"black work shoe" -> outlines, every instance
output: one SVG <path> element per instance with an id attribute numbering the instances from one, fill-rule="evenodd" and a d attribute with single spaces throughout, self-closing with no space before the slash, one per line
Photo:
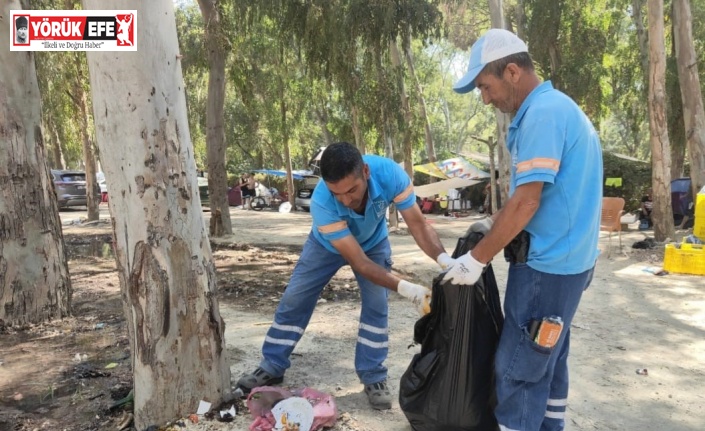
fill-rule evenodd
<path id="1" fill-rule="evenodd" d="M 245 393 L 249 393 L 253 388 L 263 386 L 269 386 L 281 383 L 283 382 L 283 376 L 276 377 L 271 375 L 261 368 L 259 366 L 254 372 L 243 376 L 238 380 L 237 385 L 238 387 L 242 388 Z"/>
<path id="2" fill-rule="evenodd" d="M 377 410 L 381 410 L 390 409 L 392 405 L 392 397 L 386 381 L 365 385 L 365 392 L 372 407 Z"/>

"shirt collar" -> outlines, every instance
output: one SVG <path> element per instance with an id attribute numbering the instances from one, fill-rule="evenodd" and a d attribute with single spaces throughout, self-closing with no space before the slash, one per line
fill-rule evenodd
<path id="1" fill-rule="evenodd" d="M 532 90 L 522 103 L 520 107 L 510 125 L 510 127 L 518 127 L 518 124 L 522 121 L 523 117 L 531 103 L 534 98 L 538 97 L 539 94 L 545 93 L 554 89 L 550 80 L 542 83 Z"/>

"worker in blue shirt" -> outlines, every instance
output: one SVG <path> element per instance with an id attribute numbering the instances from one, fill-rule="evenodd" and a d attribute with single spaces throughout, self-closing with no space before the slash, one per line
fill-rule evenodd
<path id="1" fill-rule="evenodd" d="M 504 304 L 505 319 L 495 359 L 497 402 L 495 413 L 501 431 L 560 431 L 564 429 L 568 392 L 568 356 L 571 324 L 583 292 L 591 282 L 597 257 L 602 195 L 602 152 L 597 133 L 590 121 L 573 100 L 553 87 L 550 81 L 542 83 L 536 73 L 526 44 L 510 31 L 492 28 L 473 44 L 467 73 L 453 86 L 456 92 L 467 93 L 477 88 L 484 104 L 491 104 L 501 112 L 515 114 L 508 131 L 507 145 L 511 158 L 510 181 L 510 197 L 499 212 L 470 226 L 470 230 L 486 234 L 475 248 L 452 263 L 444 279 L 455 284 L 472 285 L 477 281 L 487 263 L 523 230 L 529 239 L 528 253 L 510 261 Z"/>
<path id="2" fill-rule="evenodd" d="M 355 368 L 373 409 L 391 409 L 392 397 L 387 384 L 387 369 L 384 363 L 388 353 L 388 293 L 392 290 L 409 299 L 423 313 L 424 307 L 428 308 L 431 292 L 429 288 L 402 279 L 390 272 L 392 261 L 386 221 L 386 210 L 393 202 L 401 213 L 410 232 L 421 249 L 443 267 L 453 261 L 445 252 L 436 232 L 426 222 L 416 202 L 413 186 L 407 174 L 393 160 L 373 155 L 362 156 L 355 146 L 345 141 L 328 146 L 321 155 L 320 166 L 322 180 L 314 190 L 311 203 L 312 229 L 287 287 L 275 313 L 274 321 L 268 331 L 262 348 L 263 358 L 255 371 L 242 377 L 236 384 L 247 392 L 255 387 L 281 383 L 285 372 L 290 366 L 289 357 L 303 335 L 322 290 L 341 267 L 349 264 L 357 279 L 362 303 L 355 354 Z"/>

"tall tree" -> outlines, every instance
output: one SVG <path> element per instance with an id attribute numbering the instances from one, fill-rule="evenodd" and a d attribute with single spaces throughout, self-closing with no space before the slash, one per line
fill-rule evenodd
<path id="1" fill-rule="evenodd" d="M 208 174 L 209 199 L 211 210 L 211 216 L 216 218 L 216 222 L 210 225 L 220 227 L 211 229 L 210 235 L 217 236 L 232 234 L 232 227 L 227 196 L 227 176 L 225 168 L 225 155 L 224 106 L 226 85 L 225 74 L 225 68 L 229 47 L 229 43 L 224 31 L 222 22 L 223 18 L 222 2 L 215 0 L 198 0 L 202 13 L 205 26 L 205 38 L 208 55 L 209 71 L 208 98 L 206 110 L 206 131 Z"/>
<path id="2" fill-rule="evenodd" d="M 411 48 L 411 38 L 407 32 L 402 44 L 410 75 L 415 85 L 419 106 L 419 115 L 423 121 L 426 150 L 428 161 L 433 163 L 437 161 L 435 148 L 431 126 L 427 110 L 426 99 L 424 93 L 423 87 L 417 75 L 413 55 Z M 436 177 L 431 177 L 432 181 Z"/>
<path id="3" fill-rule="evenodd" d="M 413 179 L 413 161 L 411 137 L 412 130 L 412 114 L 409 101 L 409 97 L 404 80 L 404 69 L 402 64 L 400 51 L 396 39 L 390 42 L 390 59 L 392 64 L 393 72 L 396 78 L 397 91 L 400 97 L 400 104 L 403 117 L 398 121 L 399 127 L 402 132 L 402 151 L 404 167 L 409 177 Z M 435 162 L 435 154 L 432 161 Z M 429 162 L 431 160 L 429 155 Z"/>
<path id="4" fill-rule="evenodd" d="M 686 132 L 687 146 L 690 164 L 690 172 L 694 194 L 705 185 L 705 113 L 698 71 L 697 60 L 692 33 L 692 18 L 689 0 L 673 0 L 674 35 L 679 78 L 684 109 L 684 120 Z"/>
<path id="5" fill-rule="evenodd" d="M 109 203 L 113 220 L 116 258 L 131 346 L 134 381 L 134 411 L 136 429 L 142 429 L 180 417 L 194 409 L 202 398 L 218 405 L 230 390 L 230 372 L 225 360 L 224 322 L 220 316 L 216 296 L 216 274 L 199 201 L 193 147 L 190 139 L 172 0 L 141 1 L 137 0 L 83 0 L 87 9 L 137 9 L 137 37 L 139 53 L 89 52 L 88 59 L 98 146 L 102 155 L 111 162 L 104 167 L 111 194 Z"/>
<path id="6" fill-rule="evenodd" d="M 79 133 L 81 138 L 84 167 L 86 182 L 87 220 L 92 221 L 99 219 L 99 211 L 100 195 L 96 195 L 97 182 L 96 169 L 96 160 L 94 148 L 94 144 L 89 134 L 89 130 L 93 128 L 92 119 L 89 110 L 89 102 L 87 85 L 87 80 L 85 67 L 85 54 L 80 52 L 70 54 L 74 57 L 74 66 L 75 74 L 73 78 L 73 90 L 70 95 L 74 102 L 77 111 L 77 116 L 79 127 Z"/>
<path id="7" fill-rule="evenodd" d="M 649 95 L 648 102 L 649 108 L 650 140 L 652 152 L 652 172 L 653 206 L 654 236 L 657 241 L 663 241 L 667 238 L 674 238 L 673 212 L 671 205 L 670 182 L 670 146 L 666 121 L 666 100 L 665 81 L 666 61 L 664 37 L 664 11 L 663 0 L 647 0 L 648 18 L 649 53 Z"/>
<path id="8" fill-rule="evenodd" d="M 498 156 L 499 183 L 501 195 L 501 202 L 507 202 L 509 191 L 511 159 L 506 143 L 508 128 L 511 121 L 511 116 L 502 112 L 498 109 L 495 110 L 497 121 L 497 136 L 496 145 Z M 504 28 L 504 21 L 503 4 L 502 0 L 488 0 L 490 9 L 491 23 L 493 28 Z M 494 172 L 490 172 L 491 178 L 494 178 Z M 493 182 L 496 188 L 497 183 Z M 495 194 L 490 196 L 497 196 Z"/>
<path id="9" fill-rule="evenodd" d="M 0 50 L 0 320 L 15 325 L 40 322 L 70 315 L 72 290 L 69 277 L 55 191 L 47 168 L 40 124 L 41 119 L 40 100 L 33 52 L 12 52 L 6 47 Z M 0 34 L 10 34 L 10 10 L 21 9 L 20 1 L 15 0 L 0 3 Z"/>

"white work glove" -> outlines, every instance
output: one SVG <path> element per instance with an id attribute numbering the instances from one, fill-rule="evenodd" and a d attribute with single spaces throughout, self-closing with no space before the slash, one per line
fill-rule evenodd
<path id="1" fill-rule="evenodd" d="M 430 312 L 430 303 L 432 291 L 427 287 L 411 283 L 405 280 L 400 280 L 397 286 L 397 292 L 404 297 L 410 299 L 414 305 L 415 305 L 420 316 L 424 316 Z"/>
<path id="2" fill-rule="evenodd" d="M 446 272 L 442 280 L 444 282 L 450 281 L 451 284 L 458 285 L 472 285 L 476 283 L 481 275 L 486 265 L 473 258 L 470 252 L 469 252 L 454 260 L 456 263 Z"/>
<path id="3" fill-rule="evenodd" d="M 494 222 L 491 217 L 487 217 L 483 219 L 472 224 L 469 229 L 472 232 L 481 233 L 485 236 L 490 231 L 492 227 Z"/>
<path id="4" fill-rule="evenodd" d="M 456 264 L 456 260 L 451 257 L 446 253 L 444 252 L 439 255 L 436 259 L 437 262 L 442 269 L 443 270 L 449 269 L 451 267 Z"/>

